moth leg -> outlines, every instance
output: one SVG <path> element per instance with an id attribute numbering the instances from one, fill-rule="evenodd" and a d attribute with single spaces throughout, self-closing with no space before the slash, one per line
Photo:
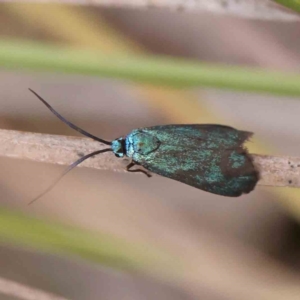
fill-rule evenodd
<path id="1" fill-rule="evenodd" d="M 132 167 L 136 165 L 134 162 L 130 162 L 128 166 L 127 164 L 126 170 L 129 172 L 139 172 L 145 174 L 148 178 L 152 177 L 152 175 L 144 170 L 142 169 L 137 169 L 131 170 Z"/>

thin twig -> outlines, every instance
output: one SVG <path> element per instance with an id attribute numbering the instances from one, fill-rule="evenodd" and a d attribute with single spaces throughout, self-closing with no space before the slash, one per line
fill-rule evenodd
<path id="1" fill-rule="evenodd" d="M 61 3 L 83 5 L 94 5 L 108 7 L 141 8 L 147 9 L 150 8 L 165 8 L 182 12 L 183 11 L 208 11 L 213 13 L 235 15 L 240 17 L 262 19 L 292 21 L 299 20 L 299 17 L 292 12 L 287 10 L 270 0 L 238 0 L 240 1 L 232 0 L 32 0 L 29 2 L 44 3 Z M 0 0 L 0 2 L 28 2 L 28 0 Z"/>
<path id="2" fill-rule="evenodd" d="M 33 133 L 9 130 L 0 130 L 0 156 L 57 164 L 64 165 L 69 165 L 80 157 L 91 152 L 109 147 L 90 139 L 86 138 L 64 136 Z M 284 156 L 272 156 L 252 154 L 255 166 L 260 173 L 261 178 L 258 184 L 268 186 L 281 186 L 300 187 L 300 158 Z M 87 160 L 80 165 L 85 167 L 106 170 L 121 171 L 125 171 L 125 165 L 124 160 L 116 158 L 112 153 L 108 152 Z"/>
<path id="3" fill-rule="evenodd" d="M 0 129 L 0 156 L 4 156 L 13 158 L 24 159 L 40 162 L 43 162 L 62 165 L 69 165 L 81 157 L 94 151 L 109 148 L 109 146 L 100 143 L 88 138 L 75 137 L 43 134 L 9 130 L 4 130 Z M 104 153 L 87 160 L 78 166 L 107 170 L 121 171 L 125 168 L 123 163 L 110 153 Z"/>
<path id="4" fill-rule="evenodd" d="M 261 178 L 258 184 L 268 186 L 278 186 L 285 187 L 283 186 L 296 187 L 300 187 L 300 157 L 278 156 L 258 155 L 252 154 L 254 161 L 255 166 L 260 173 Z"/>
<path id="5" fill-rule="evenodd" d="M 1 278 L 0 279 L 0 293 L 6 295 L 14 297 L 17 297 L 18 299 L 29 300 L 68 300 L 65 298 L 59 297 L 34 288 L 30 287 L 24 285 L 7 279 Z"/>

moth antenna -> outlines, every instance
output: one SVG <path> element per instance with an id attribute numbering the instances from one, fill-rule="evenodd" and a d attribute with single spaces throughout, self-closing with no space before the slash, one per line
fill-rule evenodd
<path id="1" fill-rule="evenodd" d="M 36 197 L 31 201 L 27 204 L 30 205 L 39 199 L 47 193 L 52 189 L 53 189 L 56 184 L 68 173 L 74 168 L 87 159 L 91 157 L 105 152 L 112 151 L 112 149 L 108 148 L 109 149 L 104 149 L 96 151 L 93 152 L 82 157 L 73 163 L 69 166 L 64 171 L 48 188 L 43 192 Z"/>
<path id="2" fill-rule="evenodd" d="M 93 135 L 84 130 L 67 120 L 55 110 L 53 109 L 51 105 L 46 102 L 46 100 L 45 100 L 34 91 L 33 90 L 29 88 L 29 91 L 33 93 L 51 112 L 58 118 L 67 125 L 73 129 L 86 136 L 93 139 L 94 140 L 98 141 L 107 145 L 111 145 L 111 142 L 109 141 L 104 140 Z"/>

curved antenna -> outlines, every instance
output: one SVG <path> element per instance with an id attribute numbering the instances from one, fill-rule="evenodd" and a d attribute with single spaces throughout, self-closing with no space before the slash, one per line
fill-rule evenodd
<path id="1" fill-rule="evenodd" d="M 47 189 L 36 197 L 31 201 L 27 204 L 31 204 L 39 199 L 51 190 L 62 178 L 74 168 L 87 159 L 91 157 L 105 152 L 112 151 L 112 149 L 108 148 L 109 149 L 104 149 L 96 151 L 93 152 L 82 157 L 76 161 L 66 168 L 62 174 L 50 185 Z"/>
<path id="2" fill-rule="evenodd" d="M 40 96 L 34 91 L 33 90 L 29 88 L 29 91 L 33 93 L 51 112 L 63 122 L 70 127 L 75 130 L 88 137 L 105 144 L 107 145 L 111 145 L 111 142 L 104 140 L 93 135 L 75 125 L 67 120 L 62 116 L 53 108 Z"/>

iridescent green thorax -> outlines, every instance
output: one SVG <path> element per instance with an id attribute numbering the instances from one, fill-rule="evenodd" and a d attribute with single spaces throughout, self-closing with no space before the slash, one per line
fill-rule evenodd
<path id="1" fill-rule="evenodd" d="M 125 155 L 128 157 L 133 159 L 150 154 L 152 152 L 157 150 L 160 145 L 160 141 L 154 136 L 139 130 L 134 130 L 125 137 L 119 138 L 113 141 L 111 147 L 115 155 L 119 157 L 123 157 Z"/>
<path id="2" fill-rule="evenodd" d="M 138 158 L 139 157 L 146 156 L 153 152 L 154 152 L 159 148 L 160 144 L 160 142 L 158 138 L 154 135 L 148 133 L 138 129 L 137 130 L 133 130 L 129 135 L 127 135 L 125 143 L 126 143 L 126 155 L 134 160 Z"/>

